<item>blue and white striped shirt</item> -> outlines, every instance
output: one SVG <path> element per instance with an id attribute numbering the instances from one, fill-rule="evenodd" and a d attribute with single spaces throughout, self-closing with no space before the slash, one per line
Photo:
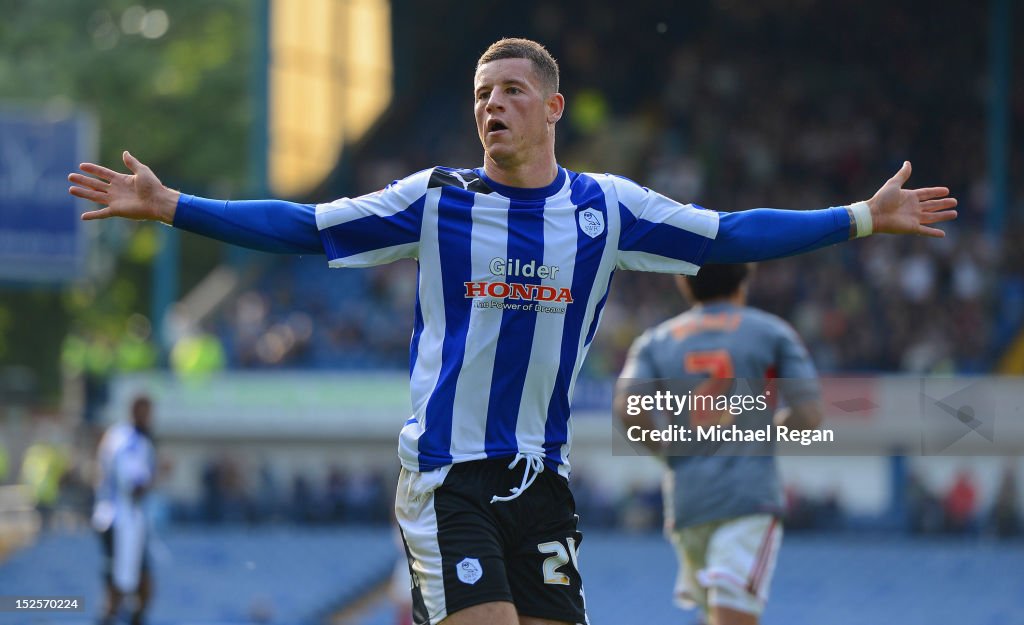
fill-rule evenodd
<path id="1" fill-rule="evenodd" d="M 682 205 L 627 180 L 609 175 L 579 174 L 560 169 L 552 185 L 539 189 L 509 188 L 486 178 L 482 171 L 436 168 L 418 173 L 373 194 L 317 206 L 317 222 L 331 267 L 361 267 L 411 257 L 419 260 L 418 291 L 410 360 L 413 415 L 402 430 L 398 452 L 405 468 L 427 471 L 458 462 L 526 453 L 543 455 L 547 467 L 568 475 L 571 432 L 569 408 L 575 382 L 597 327 L 616 268 L 695 274 L 718 227 L 718 214 L 689 205 Z"/>
<path id="2" fill-rule="evenodd" d="M 115 522 L 126 524 L 131 522 L 131 512 L 141 504 L 133 495 L 136 488 L 150 486 L 156 474 L 156 455 L 151 440 L 128 423 L 119 423 L 110 427 L 104 434 L 98 447 L 97 460 L 100 478 L 96 486 L 92 524 L 99 531 L 105 531 Z"/>
<path id="3" fill-rule="evenodd" d="M 410 257 L 419 260 L 418 285 L 410 359 L 413 414 L 400 433 L 399 454 L 405 469 L 426 471 L 465 461 L 526 455 L 543 458 L 546 467 L 568 476 L 571 427 L 569 406 L 577 376 L 597 328 L 614 272 L 618 269 L 694 274 L 703 262 L 747 262 L 787 256 L 849 239 L 851 216 L 845 207 L 808 211 L 761 209 L 722 214 L 690 204 L 681 204 L 626 179 L 614 175 L 576 173 L 560 168 L 550 186 L 533 189 L 508 187 L 490 180 L 482 170 L 435 167 L 412 175 L 372 194 L 316 205 L 275 201 L 220 201 L 181 195 L 174 226 L 254 249 L 283 253 L 326 253 L 331 267 L 367 267 Z"/>

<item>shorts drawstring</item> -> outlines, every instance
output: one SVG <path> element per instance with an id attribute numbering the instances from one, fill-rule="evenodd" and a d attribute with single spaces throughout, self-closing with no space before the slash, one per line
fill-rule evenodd
<path id="1" fill-rule="evenodd" d="M 510 495 L 501 497 L 494 495 L 489 503 L 502 502 L 507 502 L 516 499 L 532 485 L 536 478 L 545 468 L 542 454 L 535 452 L 519 452 L 508 467 L 511 471 L 524 458 L 527 462 L 520 486 L 511 488 Z"/>

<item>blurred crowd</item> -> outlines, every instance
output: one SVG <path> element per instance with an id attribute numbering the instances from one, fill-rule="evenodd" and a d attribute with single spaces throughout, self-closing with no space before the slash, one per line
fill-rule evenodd
<path id="1" fill-rule="evenodd" d="M 368 469 L 349 471 L 335 465 L 328 466 L 324 475 L 314 475 L 307 471 L 295 471 L 289 475 L 276 471 L 265 461 L 254 467 L 244 466 L 238 459 L 229 455 L 217 454 L 206 459 L 201 472 L 198 499 L 175 501 L 171 513 L 175 521 L 209 524 L 235 523 L 356 524 L 388 523 L 393 502 L 393 485 L 397 477 L 389 472 Z"/>
<path id="2" fill-rule="evenodd" d="M 876 20 L 856 6 L 839 3 L 707 3 L 667 19 L 660 9 L 640 8 L 625 14 L 606 3 L 569 2 L 535 8 L 527 29 L 547 44 L 560 62 L 568 112 L 559 126 L 558 149 L 561 164 L 574 170 L 618 172 L 678 200 L 725 212 L 764 206 L 807 210 L 865 199 L 907 159 L 914 161 L 913 186 L 948 185 L 960 201 L 960 217 L 943 240 L 881 237 L 760 265 L 750 301 L 793 322 L 822 371 L 982 372 L 991 370 L 1024 320 L 1024 251 L 1011 243 L 1023 233 L 1024 193 L 1012 187 L 1005 222 L 995 232 L 985 220 L 992 209 L 985 156 L 986 83 L 985 14 L 968 6 L 946 7 L 923 26 L 911 6 L 887 8 L 887 20 Z M 318 258 L 277 261 L 226 308 L 217 323 L 231 366 L 406 366 L 416 275 L 412 262 L 370 270 L 327 272 Z M 439 83 L 414 106 L 399 106 L 353 159 L 354 175 L 336 194 L 359 195 L 430 165 L 478 166 L 482 157 L 472 124 L 468 82 L 478 50 L 468 44 L 452 53 L 467 70 Z M 583 375 L 599 378 L 616 375 L 631 339 L 649 325 L 679 312 L 685 306 L 665 276 L 625 272 L 617 277 Z M 1013 98 L 1011 128 L 1024 127 L 1024 93 Z M 1021 141 L 1012 142 L 1011 173 L 1022 170 Z"/>
<path id="3" fill-rule="evenodd" d="M 191 488 L 174 494 L 167 487 L 176 468 L 170 457 L 163 453 L 158 484 L 147 505 L 155 524 L 247 525 L 278 524 L 330 526 L 353 524 L 386 525 L 391 521 L 396 470 L 344 467 L 334 463 L 320 470 L 287 469 L 268 458 L 255 459 L 215 450 L 206 456 Z M 811 494 L 790 484 L 785 487 L 785 515 L 787 531 L 883 530 L 918 535 L 940 535 L 1012 539 L 1024 536 L 1024 514 L 1016 465 L 1008 461 L 997 479 L 988 483 L 965 468 L 939 487 L 912 468 L 893 508 L 867 517 L 846 510 L 837 491 Z M 39 422 L 37 436 L 24 448 L 12 453 L 0 437 L 0 491 L 16 484 L 38 514 L 40 528 L 85 526 L 91 514 L 96 467 L 89 443 L 95 436 L 74 437 L 50 419 Z M 616 494 L 582 468 L 574 469 L 572 482 L 577 511 L 591 529 L 616 529 L 639 533 L 660 531 L 663 524 L 662 494 L 659 483 L 638 482 Z M 7 522 L 12 508 L 1 507 L 0 521 Z"/>
<path id="4" fill-rule="evenodd" d="M 403 368 L 407 366 L 416 288 L 416 266 L 411 260 L 368 270 L 329 270 L 322 257 L 278 258 L 260 273 L 257 282 L 233 299 L 213 324 L 215 335 L 221 339 L 229 366 L 241 368 L 277 367 L 283 366 L 336 369 Z"/>
<path id="5" fill-rule="evenodd" d="M 979 513 L 979 485 L 975 477 L 967 470 L 959 471 L 950 487 L 943 492 L 937 492 L 925 484 L 920 475 L 910 473 L 907 488 L 908 521 L 910 531 L 915 534 L 993 535 L 999 538 L 1015 538 L 1024 534 L 1024 529 L 1016 474 L 1011 465 L 1007 465 L 1000 478 L 995 493 L 994 501 L 986 513 Z"/>

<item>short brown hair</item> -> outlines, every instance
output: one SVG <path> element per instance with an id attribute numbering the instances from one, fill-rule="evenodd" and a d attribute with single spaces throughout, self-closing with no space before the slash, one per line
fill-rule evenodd
<path id="1" fill-rule="evenodd" d="M 503 38 L 490 45 L 488 49 L 482 54 L 477 63 L 477 70 L 482 65 L 496 60 L 522 58 L 530 60 L 545 86 L 552 93 L 557 92 L 559 87 L 559 70 L 557 62 L 544 46 L 532 40 L 521 38 Z"/>

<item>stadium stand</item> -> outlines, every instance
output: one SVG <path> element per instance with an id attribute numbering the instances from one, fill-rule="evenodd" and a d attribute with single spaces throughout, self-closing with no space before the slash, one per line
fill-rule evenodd
<path id="1" fill-rule="evenodd" d="M 762 622 L 766 625 L 807 625 L 818 623 L 837 625 L 890 622 L 911 625 L 942 623 L 1000 624 L 1017 622 L 1024 613 L 1024 597 L 1014 576 L 1024 560 L 1024 544 L 1016 543 L 1005 550 L 975 543 L 863 537 L 838 540 L 833 536 L 802 536 L 787 538 L 776 570 L 773 596 Z M 670 602 L 677 564 L 659 536 L 612 533 L 590 533 L 581 550 L 581 567 L 587 578 L 587 606 L 595 622 L 623 624 L 660 623 L 697 624 L 695 612 L 682 612 Z M 357 625 L 392 625 L 395 610 L 383 600 L 356 621 Z"/>
<path id="2" fill-rule="evenodd" d="M 907 625 L 927 625 L 935 622 L 985 624 L 1017 623 L 1024 614 L 1024 598 L 1017 573 L 1024 562 L 1024 545 L 1017 543 L 1005 547 L 969 542 L 910 540 L 871 536 L 838 538 L 833 535 L 811 536 L 789 536 L 781 552 L 773 586 L 773 596 L 764 615 L 764 625 L 827 623 L 834 625 L 853 625 L 857 623 L 901 623 Z M 659 536 L 624 537 L 618 534 L 588 535 L 581 550 L 581 566 L 587 577 L 588 609 L 606 623 L 688 623 L 670 601 L 676 566 Z"/>
<path id="3" fill-rule="evenodd" d="M 1020 622 L 1024 609 L 1019 573 L 1024 563 L 1024 543 L 899 538 L 890 536 L 792 535 L 781 552 L 773 594 L 763 623 L 852 625 L 868 622 L 898 622 L 907 625 L 928 625 L 935 622 L 998 625 Z M 386 582 L 397 557 L 390 528 L 337 531 L 307 529 L 249 531 L 238 528 L 199 531 L 176 529 L 164 536 L 155 564 L 160 589 L 151 616 L 151 625 L 264 623 L 269 625 L 313 623 Z M 676 565 L 661 536 L 654 533 L 588 532 L 581 552 L 581 565 L 587 578 L 587 609 L 603 623 L 690 623 L 670 600 Z M 38 593 L 85 596 L 87 612 L 62 615 L 48 612 L 45 621 L 27 621 L 19 615 L 0 614 L 0 624 L 89 622 L 99 596 L 99 548 L 94 536 L 88 533 L 50 534 L 0 567 L 0 584 L 5 594 Z M 383 597 L 352 620 L 359 625 L 392 624 L 394 611 Z"/>
<path id="4" fill-rule="evenodd" d="M 348 527 L 345 531 L 273 529 L 247 530 L 236 527 L 224 529 L 174 529 L 161 536 L 152 554 L 158 591 L 148 621 L 153 625 L 176 625 L 180 623 L 232 624 L 253 623 L 296 625 L 321 622 L 338 608 L 358 598 L 390 576 L 397 554 L 390 531 L 386 528 L 363 529 Z M 0 568 L 0 587 L 5 595 L 56 595 L 85 597 L 85 612 L 63 615 L 48 611 L 43 622 L 94 622 L 100 602 L 100 553 L 98 537 L 88 532 L 46 534 L 34 545 L 17 553 Z M 22 625 L 27 622 L 22 615 L 0 613 L 0 624 Z"/>
<path id="5" fill-rule="evenodd" d="M 523 26 L 544 35 L 562 66 L 562 88 L 570 104 L 558 138 L 563 165 L 577 170 L 619 171 L 671 196 L 719 210 L 751 208 L 760 203 L 789 208 L 816 208 L 866 195 L 906 157 L 914 159 L 914 180 L 923 185 L 940 178 L 957 191 L 961 217 L 942 242 L 880 237 L 815 253 L 813 263 L 787 259 L 762 265 L 750 302 L 793 321 L 822 371 L 985 372 L 994 367 L 1024 321 L 1024 266 L 1012 242 L 1023 224 L 1010 222 L 1002 233 L 987 232 L 985 221 L 990 201 L 983 163 L 963 155 L 984 153 L 983 134 L 973 130 L 984 115 L 985 97 L 975 68 L 985 65 L 983 53 L 964 32 L 984 32 L 984 14 L 962 5 L 927 28 L 903 29 L 914 17 L 911 7 L 893 7 L 891 19 L 868 23 L 870 13 L 839 5 L 767 3 L 745 11 L 693 9 L 683 21 L 661 22 L 654 8 L 619 14 L 607 3 L 570 2 L 536 9 Z M 315 258 L 274 262 L 216 322 L 233 366 L 405 367 L 415 275 L 413 265 L 330 273 Z M 344 164 L 354 171 L 316 192 L 320 199 L 371 192 L 400 177 L 434 164 L 473 166 L 480 158 L 464 83 L 480 45 L 472 36 L 442 48 L 415 107 L 398 105 Z M 601 379 L 617 372 L 631 339 L 643 328 L 670 315 L 680 304 L 668 281 L 661 276 L 634 273 L 618 277 L 583 375 Z M 634 65 L 599 54 L 610 43 L 659 62 Z M 936 101 L 932 85 L 939 79 L 965 86 Z M 928 42 L 940 39 L 953 50 L 930 56 Z M 1024 128 L 1024 107 L 1015 106 L 1012 127 Z M 466 67 L 466 71 L 437 77 L 435 68 Z M 900 79 L 908 66 L 919 80 Z M 568 17 L 586 12 L 585 25 Z"/>

